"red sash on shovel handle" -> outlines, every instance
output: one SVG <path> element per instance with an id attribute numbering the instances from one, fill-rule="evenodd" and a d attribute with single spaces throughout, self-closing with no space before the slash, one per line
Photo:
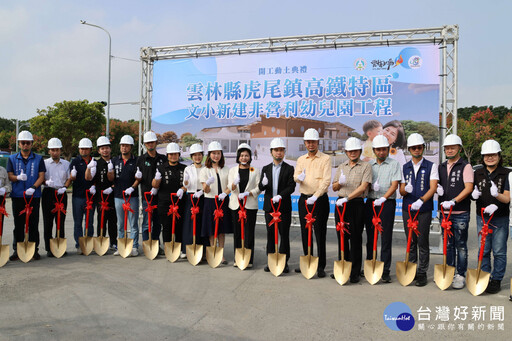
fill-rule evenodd
<path id="1" fill-rule="evenodd" d="M 127 228 L 128 212 L 134 213 L 133 209 L 131 209 L 130 201 L 131 197 L 131 194 L 130 194 L 127 199 L 124 190 L 123 193 L 123 197 L 124 203 L 122 206 L 124 213 L 124 228 L 125 238 L 127 238 L 126 234 L 127 232 Z"/>
<path id="2" fill-rule="evenodd" d="M 55 206 L 51 213 L 57 213 L 57 236 L 60 237 L 60 229 L 61 217 L 61 213 L 66 214 L 66 212 L 64 208 L 64 204 L 62 201 L 65 195 L 61 195 L 60 200 L 57 191 L 55 191 L 55 200 L 56 198 Z"/>
<path id="3" fill-rule="evenodd" d="M 8 214 L 5 208 L 5 196 L 3 196 L 3 199 L 1 204 L 0 205 L 0 237 L 3 236 L 3 221 L 2 216 L 4 216 L 8 217 Z"/>
<path id="4" fill-rule="evenodd" d="M 109 193 L 105 199 L 104 196 L 103 191 L 101 191 L 101 200 L 100 204 L 101 214 L 101 218 L 100 227 L 101 231 L 103 231 L 104 227 L 104 212 L 110 209 L 108 205 L 108 199 L 110 194 Z M 103 233 L 101 232 L 101 237 L 103 237 Z"/>
<path id="5" fill-rule="evenodd" d="M 217 238 L 218 234 L 218 228 L 220 217 L 221 219 L 224 215 L 224 213 L 222 210 L 222 206 L 224 202 L 225 201 L 221 201 L 220 207 L 218 204 L 218 195 L 216 195 L 215 198 L 215 202 L 216 208 L 214 212 L 215 227 L 214 238 Z"/>
<path id="6" fill-rule="evenodd" d="M 373 207 L 374 216 L 372 219 L 372 223 L 375 229 L 374 233 L 373 250 L 375 253 L 377 250 L 378 233 L 382 233 L 383 229 L 382 228 L 382 222 L 380 217 L 383 210 L 384 203 L 381 204 L 381 206 L 380 210 L 378 214 L 376 213 L 375 206 L 374 202 L 372 203 Z"/>
<path id="7" fill-rule="evenodd" d="M 90 191 L 88 188 L 85 193 L 86 193 L 86 208 L 85 206 L 86 212 L 86 227 L 85 225 L 86 233 L 86 237 L 88 236 L 88 232 L 89 220 L 90 210 L 92 209 L 93 205 L 93 200 L 94 195 L 90 196 Z"/>
<path id="8" fill-rule="evenodd" d="M 312 232 L 313 224 L 316 220 L 317 219 L 313 217 L 313 213 L 316 206 L 316 201 L 313 205 L 313 207 L 310 212 L 309 210 L 307 202 L 308 201 L 305 201 L 305 205 L 307 213 L 305 217 L 306 221 L 306 226 L 304 228 L 309 229 L 308 234 L 308 247 L 311 247 L 312 241 Z"/>
<path id="9" fill-rule="evenodd" d="M 345 223 L 344 218 L 346 207 L 346 202 L 343 206 L 343 210 L 341 214 L 338 206 L 336 206 L 336 209 L 339 217 L 339 221 L 336 226 L 336 230 L 339 231 L 340 235 L 340 249 L 343 253 L 344 251 L 344 234 L 346 233 L 350 234 L 350 233 L 347 227 L 348 223 Z"/>
<path id="10" fill-rule="evenodd" d="M 451 206 L 449 211 L 448 216 L 445 216 L 444 209 L 445 208 L 441 207 L 441 213 L 443 218 L 442 219 L 441 226 L 444 230 L 443 255 L 447 255 L 447 240 L 449 236 L 453 235 L 452 231 L 451 233 L 452 222 L 449 220 L 452 213 L 453 206 Z"/>
<path id="11" fill-rule="evenodd" d="M 272 220 L 271 220 L 270 224 L 274 224 L 275 242 L 276 247 L 278 243 L 278 223 L 281 222 L 280 216 L 281 216 L 280 208 L 282 200 L 279 200 L 279 204 L 276 210 L 274 203 L 272 199 L 270 199 L 271 204 L 273 211 L 273 212 L 269 214 L 272 216 Z"/>
<path id="12" fill-rule="evenodd" d="M 479 231 L 479 235 L 481 235 L 481 244 L 479 254 L 479 259 L 478 257 L 479 262 L 481 262 L 483 258 L 483 256 L 485 245 L 487 235 L 493 233 L 493 229 L 489 229 L 489 224 L 493 217 L 493 214 L 491 214 L 489 220 L 486 222 L 484 218 L 484 212 L 485 208 L 481 208 L 481 216 L 483 224 L 483 226 L 480 232 Z"/>
<path id="13" fill-rule="evenodd" d="M 247 218 L 247 212 L 245 208 L 247 197 L 244 197 L 243 202 L 238 199 L 239 203 L 239 211 L 238 213 L 239 217 L 239 221 L 241 225 L 241 240 L 244 241 L 244 233 L 245 221 Z M 243 247 L 245 246 L 243 245 L 242 245 Z"/>
<path id="14" fill-rule="evenodd" d="M 25 234 L 28 234 L 29 226 L 29 217 L 31 214 L 33 210 L 33 207 L 31 207 L 31 203 L 33 198 L 34 198 L 34 196 L 33 194 L 28 202 L 27 203 L 26 195 L 24 191 L 23 197 L 25 202 L 25 207 L 19 214 L 20 216 L 24 214 L 25 214 Z"/>
<path id="15" fill-rule="evenodd" d="M 197 214 L 199 214 L 200 209 L 198 205 L 199 203 L 200 198 L 197 199 L 197 202 L 194 202 L 194 194 L 190 194 L 190 198 L 192 206 L 191 209 L 191 216 L 193 224 L 193 237 L 197 236 L 196 235 L 196 224 Z"/>
<path id="16" fill-rule="evenodd" d="M 157 205 L 151 205 L 153 197 L 154 196 L 150 193 L 152 192 L 144 192 L 144 197 L 146 201 L 147 205 L 147 208 L 144 210 L 147 212 L 148 216 L 148 231 L 149 235 L 151 235 L 152 227 L 152 213 L 157 207 Z M 148 194 L 150 197 L 149 201 L 148 199 Z"/>
<path id="17" fill-rule="evenodd" d="M 418 226 L 418 222 L 417 217 L 419 213 L 418 209 L 416 213 L 412 218 L 411 211 L 411 206 L 413 205 L 409 205 L 408 208 L 409 218 L 407 221 L 407 227 L 409 228 L 407 245 L 406 252 L 408 253 L 410 252 L 410 248 L 412 236 L 413 231 L 417 236 L 419 235 Z"/>

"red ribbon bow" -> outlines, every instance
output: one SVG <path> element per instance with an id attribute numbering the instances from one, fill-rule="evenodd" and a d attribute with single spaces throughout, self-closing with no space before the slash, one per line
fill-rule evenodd
<path id="1" fill-rule="evenodd" d="M 487 222 L 485 221 L 484 214 L 484 208 L 481 209 L 481 214 L 483 225 L 483 226 L 480 232 L 478 234 L 482 236 L 482 240 L 485 240 L 486 236 L 493 233 L 493 229 L 489 229 L 489 225 L 492 218 L 493 218 L 493 214 L 492 214 Z"/>
<path id="2" fill-rule="evenodd" d="M 101 192 L 101 196 L 100 207 L 101 211 L 106 211 L 110 209 L 109 205 L 108 200 L 110 193 L 105 199 L 103 193 L 104 192 Z"/>
<path id="3" fill-rule="evenodd" d="M 5 208 L 5 196 L 4 196 L 2 204 L 0 206 L 0 220 L 2 215 L 3 215 L 7 217 L 8 217 L 8 214 Z"/>
<path id="4" fill-rule="evenodd" d="M 239 222 L 240 222 L 247 219 L 247 212 L 245 208 L 246 200 L 248 198 L 244 197 L 243 202 L 243 204 L 239 199 L 239 212 L 238 210 Z"/>
<path id="5" fill-rule="evenodd" d="M 217 220 L 223 217 L 224 215 L 224 214 L 221 208 L 219 208 L 214 210 L 214 219 Z"/>
<path id="6" fill-rule="evenodd" d="M 409 229 L 410 227 L 417 236 L 419 235 L 418 225 L 420 223 L 418 222 L 417 217 L 419 213 L 419 209 L 414 216 L 415 217 L 412 217 L 411 212 L 411 205 L 409 205 L 408 210 L 409 214 L 409 218 L 407 221 L 407 225 Z"/>
<path id="7" fill-rule="evenodd" d="M 348 228 L 349 223 L 348 223 L 341 221 L 336 224 L 336 230 L 339 231 L 343 231 L 343 233 L 351 234 L 350 233 Z"/>
<path id="8" fill-rule="evenodd" d="M 167 214 L 168 216 L 171 215 L 175 215 L 179 220 L 180 216 L 178 212 L 180 207 L 176 204 L 172 204 L 169 206 L 169 210 Z"/>
<path id="9" fill-rule="evenodd" d="M 272 216 L 272 220 L 271 220 L 270 224 L 273 224 L 278 223 L 282 221 L 280 217 L 281 216 L 281 212 L 277 212 L 279 211 L 275 212 L 271 212 L 270 215 Z"/>
<path id="10" fill-rule="evenodd" d="M 316 204 L 316 201 L 314 205 L 313 204 L 313 209 L 310 211 L 309 211 L 307 203 L 305 204 L 307 212 L 306 217 L 305 215 L 306 224 L 305 228 L 308 229 L 313 227 L 313 224 L 316 220 L 317 219 L 313 217 L 313 212 L 315 208 Z"/>
<path id="11" fill-rule="evenodd" d="M 196 215 L 199 214 L 200 210 L 200 207 L 198 206 L 195 206 L 191 207 L 191 215 L 192 219 L 195 219 Z"/>
<path id="12" fill-rule="evenodd" d="M 122 206 L 123 210 L 125 213 L 126 214 L 128 212 L 134 213 L 134 210 L 132 209 L 130 204 L 131 194 L 126 199 L 125 194 L 123 190 L 123 196 L 124 202 Z"/>
<path id="13" fill-rule="evenodd" d="M 56 202 L 55 205 L 54 209 L 50 212 L 53 213 L 55 213 L 59 212 L 65 214 L 66 214 L 66 209 L 65 211 L 64 203 L 60 202 Z"/>
<path id="14" fill-rule="evenodd" d="M 441 227 L 444 229 L 446 229 L 447 235 L 448 236 L 452 236 L 453 234 L 452 230 L 451 232 L 452 222 L 449 220 L 452 212 L 453 206 L 449 208 L 451 209 L 450 210 L 448 216 L 445 216 L 444 211 L 444 209 L 441 209 L 441 212 L 443 217 L 441 223 Z"/>
<path id="15" fill-rule="evenodd" d="M 379 233 L 382 233 L 383 231 L 382 225 L 382 221 L 380 218 L 381 212 L 382 214 L 384 204 L 382 204 L 378 216 L 375 209 L 375 205 L 373 205 L 373 209 L 374 215 L 372 219 L 372 223 L 373 225 Z"/>
<path id="16" fill-rule="evenodd" d="M 26 208 L 22 210 L 19 214 L 20 216 L 24 214 L 25 213 L 30 216 L 32 213 L 33 209 L 34 208 L 30 206 L 30 203 L 26 203 L 25 207 Z"/>

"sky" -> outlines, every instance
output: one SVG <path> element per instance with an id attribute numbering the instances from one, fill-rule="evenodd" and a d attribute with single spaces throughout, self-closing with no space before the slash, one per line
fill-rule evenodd
<path id="1" fill-rule="evenodd" d="M 106 101 L 108 74 L 108 38 L 106 33 L 96 28 L 80 24 L 80 19 L 104 27 L 112 35 L 111 117 L 123 120 L 139 118 L 139 105 L 114 105 L 123 102 L 136 102 L 140 100 L 141 65 L 139 61 L 140 48 L 270 37 L 436 27 L 459 24 L 458 77 L 458 107 L 477 105 L 512 106 L 512 71 L 502 62 L 512 56 L 512 38 L 508 24 L 512 10 L 512 1 L 496 0 L 486 2 L 469 0 L 461 1 L 359 1 L 251 0 L 191 0 L 171 1 L 93 0 L 89 1 L 55 0 L 12 1 L 0 0 L 0 71 L 0 117 L 25 120 L 37 115 L 37 111 L 65 100 Z"/>

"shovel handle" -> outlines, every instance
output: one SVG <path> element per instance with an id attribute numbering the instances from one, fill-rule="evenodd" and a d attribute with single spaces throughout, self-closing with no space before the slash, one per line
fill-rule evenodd
<path id="1" fill-rule="evenodd" d="M 409 254 L 411 245 L 413 229 L 409 227 L 408 236 L 406 251 L 407 254 Z"/>
<path id="2" fill-rule="evenodd" d="M 149 210 L 148 213 L 147 217 L 148 219 L 148 233 L 151 237 L 152 225 L 151 227 L 152 215 L 152 210 Z M 151 205 L 153 197 L 151 194 L 151 192 L 144 192 L 144 197 L 146 201 L 148 207 Z M 148 200 L 147 194 L 148 196 L 148 194 L 152 197 Z"/>
<path id="3" fill-rule="evenodd" d="M 274 241 L 277 246 L 278 242 L 278 224 L 276 221 L 274 224 L 274 237 L 275 237 Z"/>
<path id="4" fill-rule="evenodd" d="M 444 229 L 443 251 L 443 254 L 446 258 L 447 252 L 447 244 L 448 240 L 447 229 Z"/>

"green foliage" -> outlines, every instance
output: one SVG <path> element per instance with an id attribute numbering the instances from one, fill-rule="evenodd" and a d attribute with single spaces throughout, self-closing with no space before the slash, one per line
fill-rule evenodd
<path id="1" fill-rule="evenodd" d="M 138 152 L 139 126 L 139 122 L 134 120 L 123 121 L 116 119 L 110 119 L 110 139 L 112 150 L 112 155 L 114 156 L 120 154 L 120 150 L 119 143 L 122 136 L 126 135 L 130 135 L 134 140 L 134 145 L 132 149 L 132 153 L 137 156 Z M 105 128 L 104 126 L 102 134 L 104 134 Z"/>
<path id="2" fill-rule="evenodd" d="M 421 121 L 403 120 L 401 122 L 403 126 L 405 131 L 406 137 L 413 133 L 418 133 L 422 135 L 428 147 L 430 142 L 438 141 L 439 137 L 439 128 L 433 124 L 429 122 L 425 121 Z"/>
<path id="3" fill-rule="evenodd" d="M 183 136 L 182 134 L 181 142 L 183 146 L 188 147 L 195 143 L 200 143 L 204 142 L 200 139 L 198 139 L 196 135 L 189 135 L 191 134 Z"/>

